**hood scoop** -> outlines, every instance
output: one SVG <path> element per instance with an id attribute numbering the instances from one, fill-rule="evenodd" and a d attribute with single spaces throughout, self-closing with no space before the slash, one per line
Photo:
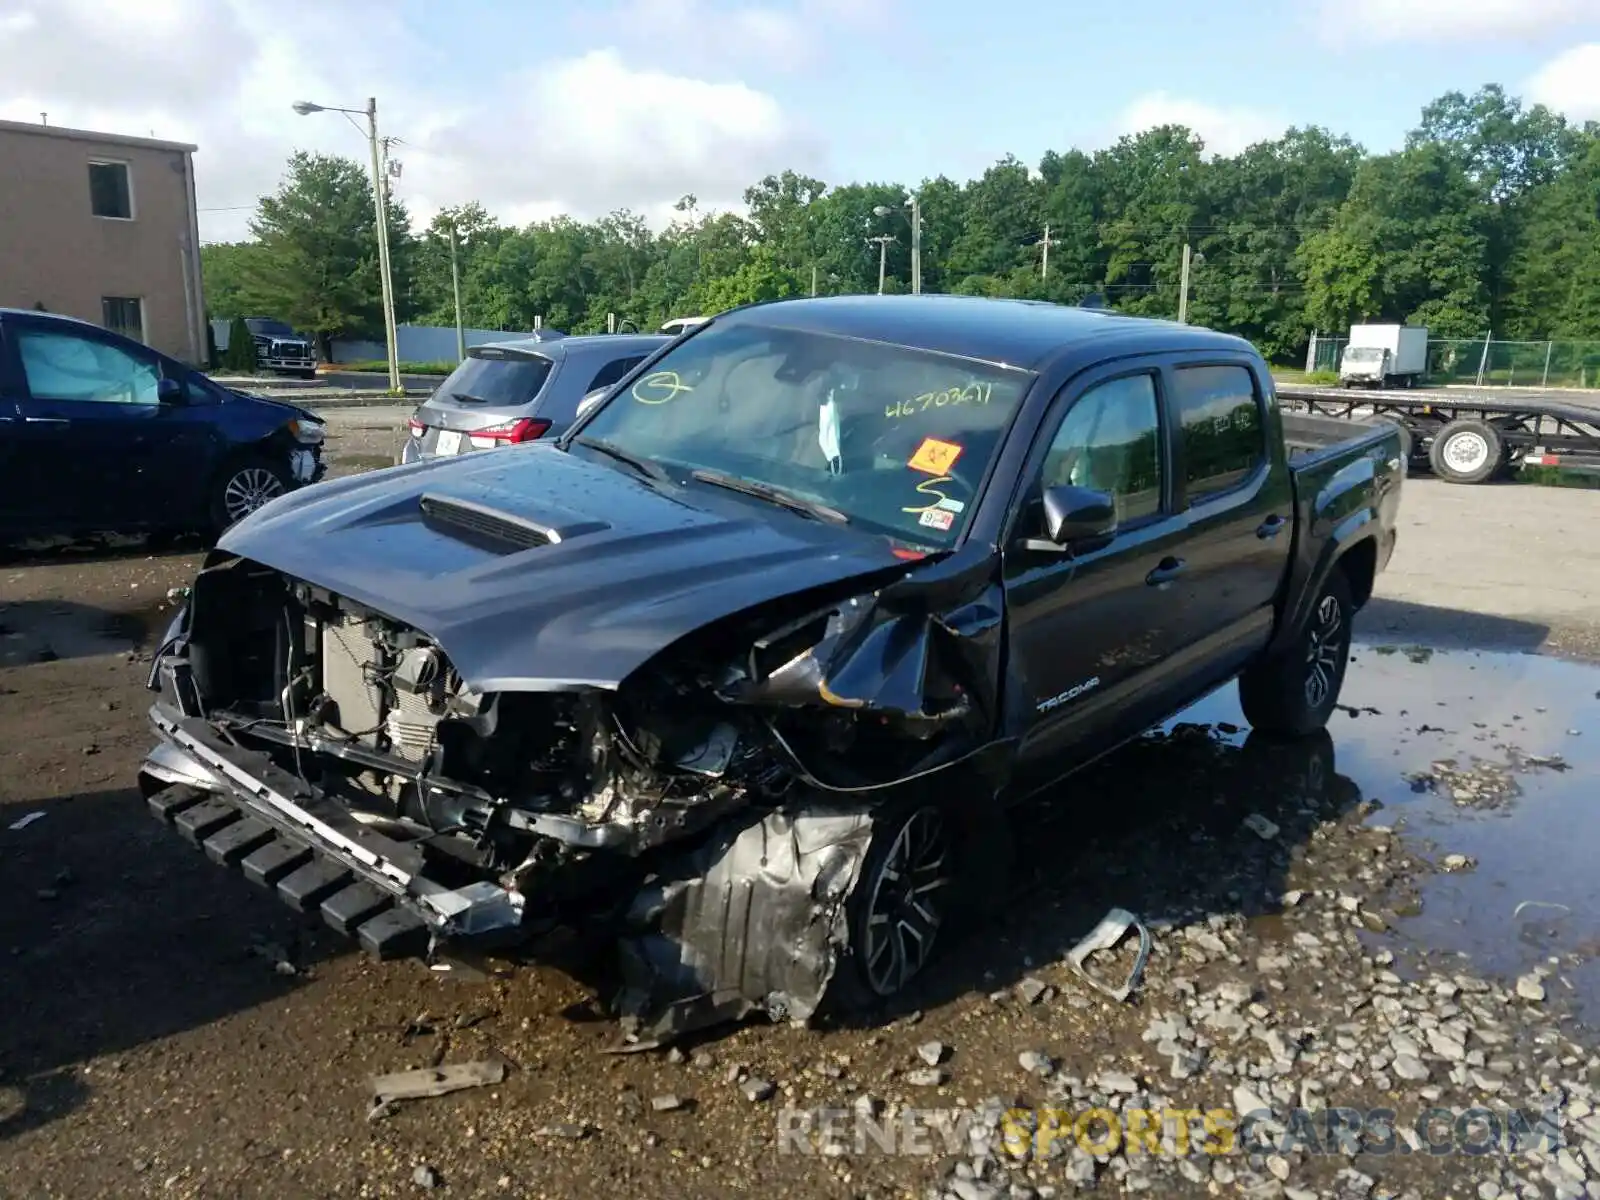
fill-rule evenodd
<path id="1" fill-rule="evenodd" d="M 423 523 L 436 531 L 494 552 L 507 553 L 558 544 L 576 537 L 609 529 L 609 524 L 595 519 L 546 524 L 528 517 L 454 497 L 425 494 L 418 501 Z"/>

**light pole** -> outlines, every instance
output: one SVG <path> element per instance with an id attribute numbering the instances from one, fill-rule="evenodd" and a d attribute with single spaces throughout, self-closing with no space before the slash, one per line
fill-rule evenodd
<path id="1" fill-rule="evenodd" d="M 886 275 L 886 255 L 887 245 L 897 240 L 894 235 L 887 234 L 867 239 L 868 243 L 878 243 L 880 251 L 880 257 L 878 277 L 878 294 L 882 295 L 885 291 Z"/>
<path id="2" fill-rule="evenodd" d="M 913 193 L 906 204 L 898 206 L 876 206 L 873 210 L 874 214 L 880 217 L 885 217 L 902 208 L 909 209 L 909 217 L 911 229 L 911 274 L 912 294 L 921 294 L 921 242 L 922 224 L 919 198 Z"/>
<path id="3" fill-rule="evenodd" d="M 329 111 L 366 116 L 374 186 L 374 197 L 390 389 L 392 393 L 402 391 L 398 362 L 394 299 L 389 248 L 386 194 L 387 188 L 380 161 L 379 140 L 376 121 L 376 99 L 369 97 L 365 110 L 322 105 L 307 101 L 296 101 L 291 108 L 300 115 Z"/>
<path id="4" fill-rule="evenodd" d="M 457 233 L 455 222 L 453 218 L 449 224 L 452 285 L 454 303 L 458 357 L 458 363 L 465 359 L 465 347 L 458 262 Z"/>

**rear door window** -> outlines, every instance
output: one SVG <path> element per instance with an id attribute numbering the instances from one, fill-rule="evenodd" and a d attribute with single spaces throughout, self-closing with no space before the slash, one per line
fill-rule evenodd
<path id="1" fill-rule="evenodd" d="M 539 356 L 513 355 L 497 356 L 482 355 L 466 357 L 439 387 L 439 398 L 469 404 L 478 403 L 496 406 L 521 406 L 534 400 L 548 379 L 553 365 L 550 360 Z"/>
<path id="2" fill-rule="evenodd" d="M 584 395 L 601 388 L 608 388 L 615 384 L 644 359 L 643 354 L 616 360 L 603 366 L 584 390 Z"/>
<path id="3" fill-rule="evenodd" d="M 1251 372 L 1242 366 L 1210 365 L 1179 368 L 1173 371 L 1174 401 L 1181 433 L 1184 487 L 1189 502 L 1200 502 L 1239 487 L 1267 460 L 1263 413 Z"/>

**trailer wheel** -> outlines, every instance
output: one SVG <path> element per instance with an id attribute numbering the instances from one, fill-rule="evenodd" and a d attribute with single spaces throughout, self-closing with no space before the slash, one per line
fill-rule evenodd
<path id="1" fill-rule="evenodd" d="M 1435 437 L 1429 451 L 1430 465 L 1435 475 L 1448 482 L 1466 484 L 1483 483 L 1503 468 L 1504 440 L 1500 431 L 1487 422 L 1471 419 L 1457 419 L 1446 424 Z"/>
<path id="2" fill-rule="evenodd" d="M 1238 680 L 1242 711 L 1253 728 L 1263 734 L 1285 737 L 1303 737 L 1324 729 L 1336 705 L 1348 664 L 1354 606 L 1346 574 L 1336 564 L 1321 587 L 1297 640 L 1285 651 L 1273 654 L 1247 669 Z"/>

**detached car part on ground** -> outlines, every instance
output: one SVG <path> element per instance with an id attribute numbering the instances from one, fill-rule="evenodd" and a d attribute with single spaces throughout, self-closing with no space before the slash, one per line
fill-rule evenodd
<path id="1" fill-rule="evenodd" d="M 325 428 L 320 418 L 293 405 L 224 388 L 200 372 L 132 340 L 81 320 L 31 311 L 0 309 L 0 539 L 161 530 L 219 532 L 265 503 L 322 477 Z"/>
<path id="2" fill-rule="evenodd" d="M 1348 656 L 1350 619 L 1390 554 L 1403 465 L 1398 430 L 1307 418 L 1286 437 L 1265 365 L 1245 342 L 1193 328 L 1019 302 L 913 297 L 802 300 L 726 313 L 638 367 L 563 440 L 391 469 L 282 500 L 234 527 L 207 561 L 152 667 L 157 742 L 141 777 L 152 809 L 215 858 L 388 956 L 519 940 L 557 923 L 601 930 L 621 947 L 621 1014 L 634 1037 L 653 1040 L 755 1010 L 806 1019 L 828 1001 L 871 1003 L 915 979 L 969 896 L 994 895 L 1007 844 L 1004 811 L 1240 673 L 1245 712 L 1259 728 L 1290 735 L 1320 730 L 1335 704 Z"/>

